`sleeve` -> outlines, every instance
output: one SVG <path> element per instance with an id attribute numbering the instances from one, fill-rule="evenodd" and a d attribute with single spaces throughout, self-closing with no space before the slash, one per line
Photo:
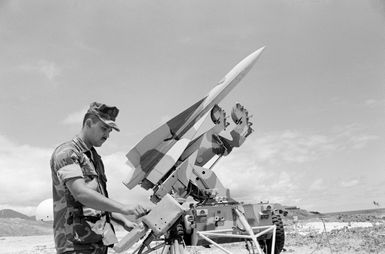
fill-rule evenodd
<path id="1" fill-rule="evenodd" d="M 67 150 L 60 151 L 56 154 L 54 163 L 55 163 L 56 172 L 59 180 L 62 184 L 69 180 L 75 178 L 84 178 L 83 173 L 81 168 L 79 164 L 79 157 L 74 151 L 70 149 L 65 149 Z"/>

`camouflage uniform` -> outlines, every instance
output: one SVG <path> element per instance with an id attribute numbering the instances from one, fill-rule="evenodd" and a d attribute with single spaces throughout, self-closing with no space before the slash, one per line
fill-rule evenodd
<path id="1" fill-rule="evenodd" d="M 89 149 L 81 138 L 77 136 L 69 142 L 64 143 L 57 147 L 53 153 L 50 161 L 53 185 L 54 217 L 54 236 L 57 253 L 107 253 L 107 247 L 103 245 L 101 234 L 96 234 L 93 232 L 103 233 L 99 229 L 103 228 L 103 223 L 110 223 L 110 214 L 85 207 L 79 202 L 75 200 L 66 185 L 66 181 L 78 178 L 84 178 L 85 182 L 92 188 L 107 197 L 106 182 L 107 180 L 104 171 L 104 167 L 101 159 L 94 148 Z M 91 180 L 96 179 L 96 181 Z"/>

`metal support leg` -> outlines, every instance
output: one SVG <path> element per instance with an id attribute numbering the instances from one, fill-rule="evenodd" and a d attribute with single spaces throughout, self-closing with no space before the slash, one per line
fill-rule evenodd
<path id="1" fill-rule="evenodd" d="M 272 245 L 271 254 L 275 254 L 275 250 L 276 238 L 276 225 L 274 225 L 273 233 L 272 238 Z"/>
<path id="2" fill-rule="evenodd" d="M 244 215 L 238 208 L 234 208 L 235 211 L 241 223 L 249 234 L 250 235 L 253 242 L 259 254 L 263 254 L 263 252 L 260 247 L 256 237 L 251 227 L 247 221 Z"/>
<path id="3" fill-rule="evenodd" d="M 212 240 L 204 235 L 200 232 L 198 230 L 197 234 L 198 232 L 198 235 L 218 248 L 224 252 L 228 254 L 232 254 L 232 253 L 228 251 L 221 246 L 217 243 Z"/>

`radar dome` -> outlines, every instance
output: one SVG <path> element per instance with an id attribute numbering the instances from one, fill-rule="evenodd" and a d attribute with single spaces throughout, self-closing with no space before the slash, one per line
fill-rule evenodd
<path id="1" fill-rule="evenodd" d="M 53 221 L 53 199 L 46 199 L 39 204 L 36 209 L 36 220 L 41 221 Z"/>

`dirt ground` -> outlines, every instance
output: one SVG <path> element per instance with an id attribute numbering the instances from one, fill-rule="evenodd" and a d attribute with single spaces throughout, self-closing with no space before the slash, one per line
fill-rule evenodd
<path id="1" fill-rule="evenodd" d="M 303 253 L 307 254 L 344 253 L 385 253 L 385 216 L 381 214 L 353 215 L 338 214 L 332 216 L 318 217 L 296 220 L 292 218 L 284 218 L 285 232 L 285 244 L 283 253 Z M 0 253 L 8 254 L 51 254 L 55 253 L 52 234 L 44 234 L 46 235 L 24 236 L 0 236 Z M 186 248 L 186 253 L 199 254 L 218 254 L 224 252 L 214 247 L 209 248 L 197 247 Z M 243 243 L 223 245 L 232 253 L 248 253 Z M 118 238 L 122 238 L 126 233 L 122 231 L 118 231 Z M 160 249 L 152 253 L 161 253 Z M 115 253 L 112 250 L 108 253 Z"/>
<path id="2" fill-rule="evenodd" d="M 293 252 L 291 253 L 385 253 L 385 228 L 384 224 L 379 224 L 372 227 L 360 228 L 351 228 L 345 227 L 341 229 L 335 230 L 325 233 L 326 232 L 318 233 L 311 233 L 304 235 L 293 233 L 286 233 L 286 240 L 285 247 L 288 253 Z"/>

